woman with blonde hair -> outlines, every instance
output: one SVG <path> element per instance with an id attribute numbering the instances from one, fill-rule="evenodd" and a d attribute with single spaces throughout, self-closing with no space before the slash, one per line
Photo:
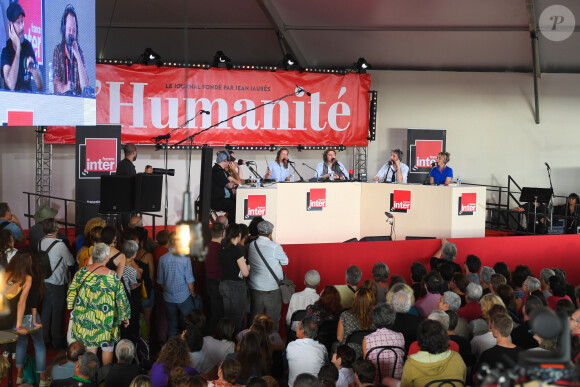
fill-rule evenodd
<path id="1" fill-rule="evenodd" d="M 490 293 L 485 295 L 481 298 L 479 302 L 481 306 L 482 310 L 482 317 L 474 320 L 469 323 L 469 327 L 473 337 L 485 334 L 489 331 L 490 311 L 494 305 L 502 305 L 505 309 L 505 305 L 499 296 Z"/>
<path id="2" fill-rule="evenodd" d="M 376 291 L 370 290 L 364 287 L 361 287 L 355 292 L 353 302 L 352 309 L 347 310 L 342 313 L 339 320 L 337 330 L 337 339 L 341 344 L 345 344 L 350 334 L 358 330 L 372 330 L 376 329 L 374 325 L 371 313 L 374 308 L 374 299 L 373 295 L 376 295 Z M 348 345 L 355 350 L 357 357 L 362 356 L 362 345 L 349 343 Z"/>

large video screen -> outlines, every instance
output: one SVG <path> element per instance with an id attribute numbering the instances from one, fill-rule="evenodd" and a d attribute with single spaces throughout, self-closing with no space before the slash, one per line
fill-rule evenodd
<path id="1" fill-rule="evenodd" d="M 0 125 L 9 126 L 30 126 L 63 125 L 71 126 L 96 124 L 96 106 L 95 91 L 96 87 L 95 0 L 0 0 Z"/>

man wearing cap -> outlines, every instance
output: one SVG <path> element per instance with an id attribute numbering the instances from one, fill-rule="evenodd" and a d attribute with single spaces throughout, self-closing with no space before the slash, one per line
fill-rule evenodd
<path id="1" fill-rule="evenodd" d="M 211 203 L 211 208 L 216 211 L 224 211 L 228 213 L 228 222 L 231 224 L 235 223 L 236 202 L 233 190 L 235 186 L 242 183 L 237 173 L 234 163 L 229 161 L 230 157 L 227 151 L 223 150 L 217 152 L 216 161 L 212 169 L 212 180 Z"/>
<path id="2" fill-rule="evenodd" d="M 291 318 L 293 313 L 299 310 L 305 310 L 307 306 L 315 303 L 321 297 L 316 292 L 316 288 L 320 282 L 320 275 L 318 271 L 314 270 L 309 270 L 305 275 L 304 283 L 306 287 L 303 291 L 293 294 L 290 300 L 286 320 L 288 326 L 291 322 Z M 299 321 L 292 322 L 291 330 L 296 330 Z"/>
<path id="3" fill-rule="evenodd" d="M 26 240 L 26 236 L 22 230 L 20 223 L 17 217 L 12 213 L 10 208 L 8 204 L 3 201 L 0 205 L 0 229 L 5 229 L 9 231 L 16 242 L 20 243 L 24 243 Z"/>
<path id="4" fill-rule="evenodd" d="M 38 244 L 41 239 L 46 235 L 43 230 L 42 222 L 46 219 L 53 218 L 57 215 L 58 211 L 57 209 L 49 207 L 48 205 L 43 205 L 39 207 L 34 215 L 35 225 L 29 229 L 29 246 L 34 252 L 38 252 Z M 68 248 L 70 244 L 68 239 L 63 232 L 59 228 L 57 238 L 63 241 Z"/>
<path id="5" fill-rule="evenodd" d="M 42 91 L 43 87 L 42 75 L 38 69 L 35 54 L 32 45 L 24 36 L 24 21 L 25 13 L 21 5 L 16 1 L 10 3 L 7 9 L 7 18 L 9 22 L 8 31 L 9 38 L 6 42 L 6 45 L 2 51 L 0 59 L 0 74 L 5 82 L 5 87 L 10 90 L 19 91 L 32 91 L 31 82 L 33 78 L 38 91 Z"/>
<path id="6" fill-rule="evenodd" d="M 288 264 L 288 258 L 280 245 L 272 240 L 272 236 L 274 225 L 265 220 L 258 224 L 258 237 L 254 242 L 250 243 L 248 250 L 249 264 L 252 269 L 249 278 L 251 301 L 251 321 L 255 315 L 264 311 L 274 322 L 274 329 L 278 330 L 281 310 L 282 298 L 281 292 L 278 286 L 278 280 L 282 279 L 284 274 L 282 267 Z M 273 277 L 263 260 L 267 262 L 277 278 Z"/>

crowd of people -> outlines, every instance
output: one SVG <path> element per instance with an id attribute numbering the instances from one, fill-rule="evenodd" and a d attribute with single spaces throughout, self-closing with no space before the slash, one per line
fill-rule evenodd
<path id="1" fill-rule="evenodd" d="M 458 384 L 474 385 L 507 357 L 516 363 L 521 352 L 557 350 L 564 336 L 542 337 L 530 328 L 536 312 L 549 310 L 569 323 L 570 359 L 577 362 L 580 351 L 580 290 L 566 282 L 566 273 L 560 268 L 546 268 L 535 274 L 524 264 L 511 268 L 504 262 L 497 262 L 493 267 L 483 266 L 476 255 L 468 255 L 463 266 L 455 262 L 456 246 L 444 240 L 427 265 L 413 261 L 409 273 L 391 273 L 386 262 L 376 262 L 370 274 L 353 265 L 346 270 L 344 283 L 331 285 L 324 282 L 324 273 L 309 269 L 290 300 L 283 300 L 279 284 L 289 260 L 282 247 L 271 239 L 275 225 L 257 216 L 249 225 L 229 224 L 224 216 L 214 223 L 203 261 L 173 254 L 173 234 L 163 229 L 152 240 L 139 217 L 132 217 L 122 233 L 99 218 L 90 219 L 80 236 L 71 243 L 62 238 L 52 208 L 40 207 L 35 217 L 43 232 L 29 248 L 21 242 L 19 222 L 6 203 L 0 203 L 0 262 L 5 272 L 2 283 L 6 312 L 0 319 L 1 328 L 19 335 L 14 347 L 17 384 L 26 382 L 23 370 L 30 337 L 39 385 L 172 386 L 325 386 L 350 387 L 372 385 L 399 386 L 423 386 L 434 380 L 448 380 Z M 47 369 L 47 347 L 67 352 L 64 361 Z M 288 302 L 287 314 L 282 317 L 283 301 Z M 65 311 L 70 310 L 70 323 L 66 324 Z M 280 329 L 280 318 L 285 320 L 286 329 Z"/>

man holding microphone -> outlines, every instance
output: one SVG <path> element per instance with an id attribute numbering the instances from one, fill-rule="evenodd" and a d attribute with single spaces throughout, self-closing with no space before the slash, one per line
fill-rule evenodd
<path id="1" fill-rule="evenodd" d="M 409 167 L 405 164 L 401 162 L 403 156 L 403 152 L 399 149 L 392 150 L 390 161 L 382 166 L 373 180 L 376 181 L 382 181 L 390 183 L 407 183 L 407 179 L 409 170 Z"/>

